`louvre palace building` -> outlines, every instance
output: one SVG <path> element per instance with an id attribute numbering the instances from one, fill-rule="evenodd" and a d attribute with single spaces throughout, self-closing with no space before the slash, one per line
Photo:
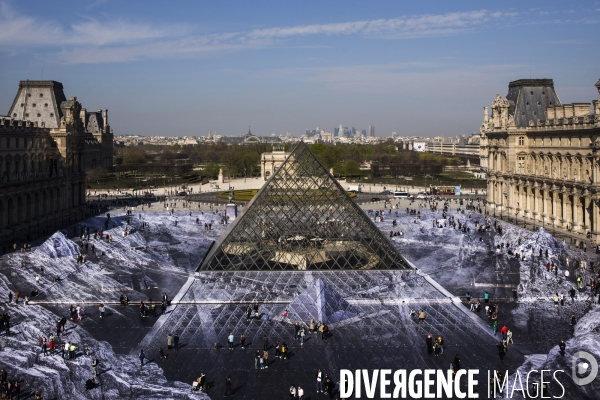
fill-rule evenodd
<path id="1" fill-rule="evenodd" d="M 484 106 L 484 120 L 480 129 L 481 137 L 481 166 L 488 172 L 487 195 L 488 211 L 498 216 L 524 218 L 538 225 L 568 229 L 583 235 L 590 233 L 593 239 L 600 239 L 600 102 L 564 104 L 560 102 L 551 79 L 524 79 L 510 82 L 506 97 L 497 94 L 491 106 L 491 116 Z M 600 95 L 600 80 L 595 85 Z"/>
<path id="2" fill-rule="evenodd" d="M 0 118 L 0 242 L 4 244 L 25 241 L 63 227 L 84 217 L 85 208 L 86 170 L 94 168 L 112 169 L 112 156 L 113 134 L 107 119 L 107 110 L 87 112 L 74 96 L 67 100 L 61 83 L 53 81 L 21 81 L 17 93 L 7 116 Z"/>

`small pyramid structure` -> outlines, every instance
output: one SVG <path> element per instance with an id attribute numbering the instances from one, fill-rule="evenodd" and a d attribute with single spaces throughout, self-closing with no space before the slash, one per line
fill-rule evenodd
<path id="1" fill-rule="evenodd" d="M 314 317 L 316 322 L 320 322 L 329 324 L 339 322 L 357 316 L 358 312 L 338 293 L 327 285 L 320 279 L 318 279 L 295 299 L 287 308 L 288 313 L 288 317 L 292 322 L 299 321 L 307 323 Z"/>
<path id="2" fill-rule="evenodd" d="M 57 231 L 45 241 L 36 249 L 34 250 L 33 254 L 40 256 L 44 256 L 52 259 L 67 257 L 75 257 L 80 254 L 77 244 L 69 239 L 61 232 Z"/>
<path id="3" fill-rule="evenodd" d="M 202 271 L 231 271 L 336 270 L 403 269 L 412 269 L 392 244 L 319 161 L 304 142 L 300 142 L 245 209 L 241 216 L 236 218 L 219 240 L 215 242 L 197 270 Z"/>

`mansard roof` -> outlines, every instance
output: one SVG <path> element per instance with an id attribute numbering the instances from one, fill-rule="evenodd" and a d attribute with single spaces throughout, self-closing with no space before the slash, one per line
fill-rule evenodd
<path id="1" fill-rule="evenodd" d="M 546 119 L 545 112 L 547 107 L 558 106 L 562 105 L 554 89 L 553 79 L 520 79 L 509 83 L 509 90 L 506 99 L 513 102 L 514 106 L 510 106 L 509 113 L 514 116 L 516 127 L 528 127 L 531 120 L 536 126 L 538 122 Z"/>

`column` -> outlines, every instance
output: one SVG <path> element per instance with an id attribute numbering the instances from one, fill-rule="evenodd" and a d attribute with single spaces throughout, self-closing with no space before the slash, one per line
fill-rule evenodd
<path id="1" fill-rule="evenodd" d="M 561 202 L 562 206 L 562 210 L 561 217 L 563 221 L 563 228 L 565 227 L 568 222 L 567 212 L 568 202 L 568 195 L 566 191 L 562 189 L 561 194 L 562 200 Z"/>
<path id="2" fill-rule="evenodd" d="M 591 202 L 592 209 L 591 218 L 591 231 L 594 233 L 598 233 L 599 229 L 598 218 L 598 214 L 600 211 L 598 205 L 597 200 L 593 199 Z"/>
<path id="3" fill-rule="evenodd" d="M 579 219 L 578 216 L 578 194 L 576 189 L 573 189 L 572 194 L 573 199 L 571 205 L 572 218 L 572 222 L 573 230 L 577 230 L 577 224 Z"/>
<path id="4" fill-rule="evenodd" d="M 590 211 L 589 213 L 591 200 L 589 196 L 585 196 L 583 205 L 584 205 L 583 211 L 583 215 L 584 225 L 587 226 L 587 230 L 591 231 L 592 229 L 590 218 Z"/>

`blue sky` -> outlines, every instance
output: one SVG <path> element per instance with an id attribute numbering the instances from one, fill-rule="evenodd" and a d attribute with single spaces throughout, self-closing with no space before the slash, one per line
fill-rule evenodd
<path id="1" fill-rule="evenodd" d="M 108 108 L 110 122 L 115 134 L 168 135 L 205 135 L 210 131 L 226 135 L 244 135 L 250 125 L 255 134 L 300 134 L 317 126 L 330 132 L 340 124 L 365 130 L 372 123 L 378 136 L 388 136 L 393 130 L 402 135 L 447 136 L 477 131 L 482 119 L 482 107 L 491 103 L 496 93 L 506 95 L 509 81 L 524 78 L 553 78 L 561 102 L 590 102 L 599 97 L 594 85 L 600 77 L 600 1 L 565 2 L 561 1 L 505 1 L 497 3 L 469 1 L 301 1 L 102 1 L 0 1 L 0 114 L 7 114 L 20 80 L 45 78 L 63 82 L 67 96 L 76 95 L 86 109 Z"/>

